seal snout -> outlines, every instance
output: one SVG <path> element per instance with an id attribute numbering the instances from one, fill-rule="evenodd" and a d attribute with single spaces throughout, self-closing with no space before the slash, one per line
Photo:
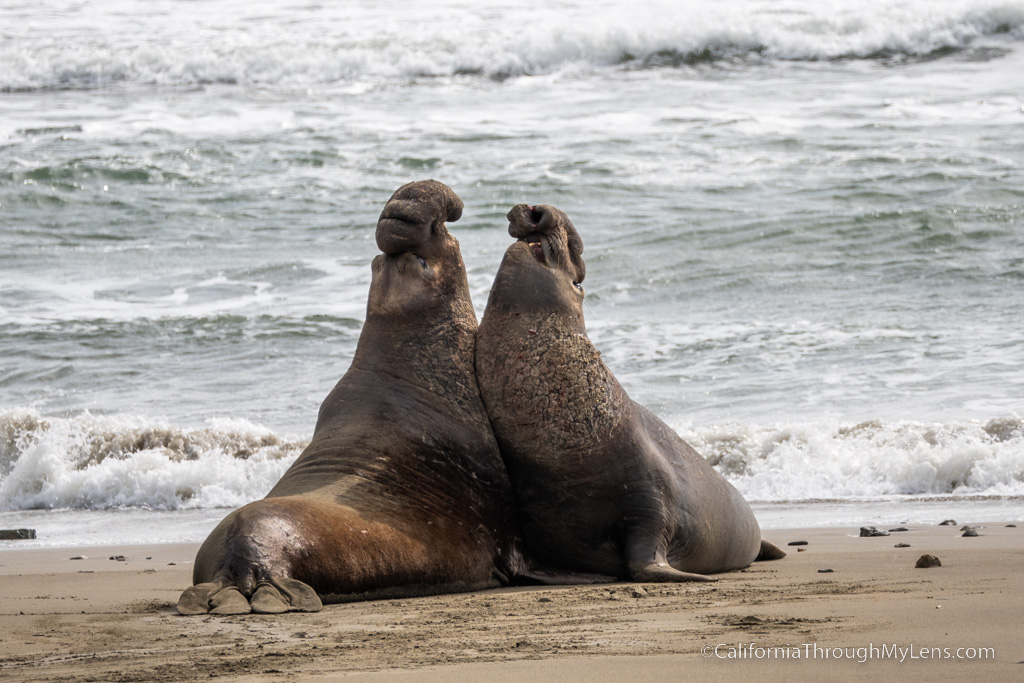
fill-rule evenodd
<path id="1" fill-rule="evenodd" d="M 583 244 L 574 226 L 566 214 L 553 206 L 520 204 L 513 207 L 507 214 L 510 235 L 528 246 L 537 262 L 543 265 L 564 270 L 571 275 L 574 284 L 581 283 L 585 276 L 585 265 L 582 258 Z"/>
<path id="2" fill-rule="evenodd" d="M 445 223 L 457 221 L 462 216 L 463 202 L 449 187 L 435 180 L 426 180 L 406 184 L 397 190 L 388 201 L 379 218 L 376 231 L 376 242 L 382 252 L 392 256 L 407 252 L 426 254 L 436 251 L 447 234 Z"/>

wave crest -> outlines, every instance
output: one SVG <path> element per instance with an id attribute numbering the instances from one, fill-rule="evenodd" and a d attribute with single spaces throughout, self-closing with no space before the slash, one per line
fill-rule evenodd
<path id="1" fill-rule="evenodd" d="M 284 439 L 264 428 L 242 420 L 211 420 L 209 427 L 197 429 L 175 428 L 140 417 L 124 415 L 98 416 L 87 414 L 69 418 L 45 418 L 30 410 L 0 411 L 0 510 L 67 508 L 98 509 L 133 507 L 164 509 L 236 507 L 266 494 L 304 447 L 306 443 Z"/>
<path id="2" fill-rule="evenodd" d="M 433 16 L 381 20 L 372 8 L 356 18 L 324 7 L 276 24 L 282 17 L 268 17 L 261 23 L 240 24 L 230 31 L 200 17 L 176 17 L 132 24 L 132 30 L 70 35 L 63 40 L 44 39 L 29 29 L 12 36 L 0 50 L 0 91 L 100 88 L 130 85 L 184 86 L 210 84 L 293 87 L 402 85 L 422 79 L 463 77 L 508 78 L 611 67 L 628 69 L 678 67 L 713 62 L 854 60 L 859 59 L 898 61 L 940 57 L 972 49 L 980 38 L 1024 39 L 1024 8 L 1017 3 L 901 3 L 893 7 L 808 4 L 797 9 L 779 10 L 769 3 L 703 4 L 681 8 L 665 4 L 631 10 L 570 8 L 541 17 L 508 9 L 489 19 L 468 11 L 444 18 Z M 163 26 L 167 21 L 180 22 L 177 30 L 151 34 L 137 25 Z M 1006 50 L 980 48 L 979 58 L 997 58 Z"/>

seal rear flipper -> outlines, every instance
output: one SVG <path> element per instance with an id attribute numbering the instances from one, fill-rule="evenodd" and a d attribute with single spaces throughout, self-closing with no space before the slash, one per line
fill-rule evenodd
<path id="1" fill-rule="evenodd" d="M 301 581 L 291 578 L 271 576 L 269 582 L 284 597 L 288 607 L 287 611 L 310 612 L 319 612 L 323 606 L 322 601 L 313 588 Z M 254 612 L 256 607 L 254 594 Z"/>
<path id="2" fill-rule="evenodd" d="M 209 601 L 210 605 L 209 614 L 228 615 L 249 614 L 252 610 L 248 600 L 235 585 L 228 585 L 212 595 Z"/>
<path id="3" fill-rule="evenodd" d="M 786 552 L 772 543 L 771 543 L 762 539 L 758 556 L 755 559 L 755 561 L 770 561 L 784 558 L 786 556 Z"/>
<path id="4" fill-rule="evenodd" d="M 210 599 L 217 592 L 223 588 L 222 583 L 208 582 L 194 585 L 185 590 L 180 597 L 176 607 L 179 614 L 184 615 L 190 615 L 207 614 L 210 610 Z"/>

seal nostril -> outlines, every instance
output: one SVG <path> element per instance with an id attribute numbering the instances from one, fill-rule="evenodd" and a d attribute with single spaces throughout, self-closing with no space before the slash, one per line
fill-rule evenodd
<path id="1" fill-rule="evenodd" d="M 538 210 L 536 207 L 532 206 L 529 209 L 529 215 L 530 219 L 535 225 L 541 223 L 539 222 L 543 219 L 544 213 L 542 210 Z"/>

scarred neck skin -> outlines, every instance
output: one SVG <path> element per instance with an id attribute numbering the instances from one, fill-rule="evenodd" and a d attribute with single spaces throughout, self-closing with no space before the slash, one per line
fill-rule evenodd
<path id="1" fill-rule="evenodd" d="M 508 460 L 537 457 L 530 444 L 544 443 L 546 452 L 557 458 L 572 459 L 588 450 L 601 435 L 609 433 L 623 416 L 627 397 L 600 358 L 600 354 L 583 331 L 582 311 L 577 317 L 554 311 L 527 312 L 496 305 L 493 292 L 478 333 L 476 364 L 481 393 L 500 447 Z"/>

